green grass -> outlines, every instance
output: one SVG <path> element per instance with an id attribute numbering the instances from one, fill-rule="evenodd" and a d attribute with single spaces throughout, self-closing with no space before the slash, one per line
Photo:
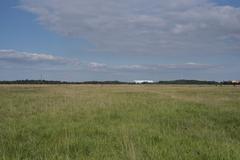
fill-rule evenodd
<path id="1" fill-rule="evenodd" d="M 99 160 L 158 160 L 240 160 L 240 88 L 228 86 L 221 87 L 213 86 L 140 85 L 43 85 L 0 85 L 0 159 L 5 160 L 76 160 L 80 159 Z"/>

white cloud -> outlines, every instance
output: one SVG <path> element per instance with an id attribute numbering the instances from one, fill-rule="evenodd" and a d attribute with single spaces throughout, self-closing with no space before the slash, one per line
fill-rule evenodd
<path id="1" fill-rule="evenodd" d="M 92 62 L 88 63 L 87 67 L 92 71 L 105 71 L 107 68 L 108 67 L 107 64 L 99 63 L 95 62 Z"/>
<path id="2" fill-rule="evenodd" d="M 119 70 L 147 70 L 152 69 L 148 66 L 146 65 L 142 65 L 137 64 L 133 65 L 124 65 L 116 66 L 115 68 Z"/>
<path id="3" fill-rule="evenodd" d="M 114 52 L 123 54 L 138 53 L 148 54 L 153 53 L 157 54 L 180 53 L 197 53 L 199 49 L 201 52 L 214 53 L 227 52 L 233 50 L 239 50 L 240 40 L 237 40 L 230 44 L 226 43 L 224 37 L 239 37 L 240 33 L 240 8 L 228 6 L 219 6 L 213 3 L 209 0 L 170 0 L 166 1 L 158 0 L 123 0 L 119 1 L 111 0 L 56 0 L 43 0 L 39 1 L 33 0 L 21 0 L 20 8 L 37 15 L 39 23 L 51 30 L 66 36 L 74 36 L 86 38 L 96 45 L 95 51 L 100 52 Z"/>
<path id="4" fill-rule="evenodd" d="M 157 72 L 161 71 L 178 70 L 205 70 L 209 69 L 216 68 L 220 67 L 220 65 L 215 65 L 203 64 L 191 62 L 183 64 L 153 64 L 149 65 L 145 64 L 141 65 L 128 65 L 114 66 L 113 68 L 117 70 L 130 71 L 153 71 Z"/>
<path id="5" fill-rule="evenodd" d="M 67 63 L 68 60 L 61 57 L 59 57 L 48 54 L 31 53 L 25 52 L 20 52 L 13 50 L 0 50 L 0 60 L 5 61 L 19 63 L 23 63 L 21 62 L 28 63 L 51 63 L 60 64 Z"/>
<path id="6" fill-rule="evenodd" d="M 176 24 L 176 25 L 173 29 L 173 33 L 178 34 L 183 33 L 187 33 L 195 30 L 196 28 L 191 24 L 184 25 L 180 24 Z"/>
<path id="7" fill-rule="evenodd" d="M 95 62 L 90 62 L 89 65 L 91 68 L 101 68 L 106 67 L 106 64 L 99 63 Z"/>
<path id="8" fill-rule="evenodd" d="M 174 70 L 205 70 L 213 68 L 219 67 L 219 65 L 214 65 L 202 64 L 191 62 L 183 64 L 138 64 L 116 65 L 110 65 L 102 63 L 94 62 L 82 62 L 77 59 L 72 59 L 61 57 L 55 56 L 51 54 L 32 53 L 26 52 L 21 52 L 13 50 L 0 50 L 0 68 L 10 69 L 8 68 L 17 69 L 36 69 L 61 71 L 65 70 L 72 71 L 83 71 L 106 72 L 112 73 L 117 72 L 130 72 L 134 71 L 143 72 L 156 72 Z"/>

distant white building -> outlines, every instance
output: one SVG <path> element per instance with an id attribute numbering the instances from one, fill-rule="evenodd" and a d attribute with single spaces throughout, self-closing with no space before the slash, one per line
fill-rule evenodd
<path id="1" fill-rule="evenodd" d="M 231 82 L 234 84 L 239 84 L 240 82 L 240 80 L 232 80 Z"/>
<path id="2" fill-rule="evenodd" d="M 152 80 L 135 80 L 133 81 L 137 84 L 150 83 L 154 83 L 154 81 Z"/>

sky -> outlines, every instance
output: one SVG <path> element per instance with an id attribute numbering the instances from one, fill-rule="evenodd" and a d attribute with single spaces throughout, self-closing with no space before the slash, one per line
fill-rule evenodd
<path id="1" fill-rule="evenodd" d="M 0 0 L 0 80 L 39 79 L 69 81 L 109 80 L 132 81 L 137 79 L 162 80 L 187 79 L 210 80 L 220 81 L 225 80 L 236 80 L 240 78 L 240 0 L 234 0 L 123 0 L 119 1 L 113 0 L 40 0 Z"/>

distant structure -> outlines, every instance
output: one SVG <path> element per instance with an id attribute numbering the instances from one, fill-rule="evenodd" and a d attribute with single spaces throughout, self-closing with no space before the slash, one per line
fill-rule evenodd
<path id="1" fill-rule="evenodd" d="M 235 86 L 236 85 L 240 85 L 240 80 L 232 80 L 231 83 Z"/>
<path id="2" fill-rule="evenodd" d="M 240 84 L 240 80 L 232 80 L 231 82 L 234 84 Z"/>
<path id="3" fill-rule="evenodd" d="M 151 84 L 155 82 L 152 80 L 134 80 L 134 83 L 138 84 L 142 84 L 149 83 Z"/>
<path id="4" fill-rule="evenodd" d="M 220 84 L 227 85 L 232 85 L 237 86 L 235 85 L 240 85 L 240 80 L 232 80 L 228 81 L 224 81 L 220 82 Z"/>

